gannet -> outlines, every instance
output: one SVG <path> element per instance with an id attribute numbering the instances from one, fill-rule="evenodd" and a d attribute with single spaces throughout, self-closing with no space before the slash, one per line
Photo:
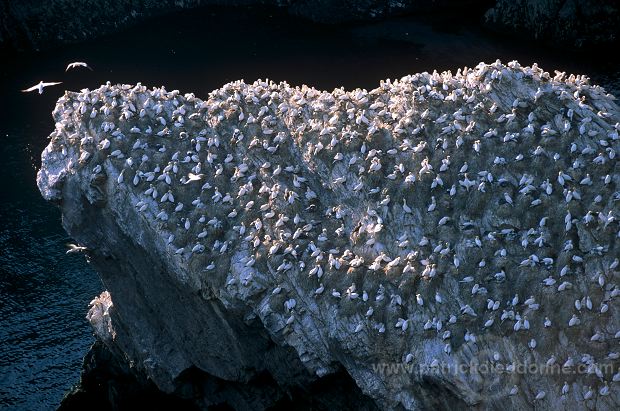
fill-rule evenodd
<path id="1" fill-rule="evenodd" d="M 20 90 L 23 92 L 30 92 L 36 90 L 38 90 L 39 94 L 42 94 L 45 87 L 61 84 L 63 82 L 46 82 L 40 81 L 39 83 L 27 89 Z"/>
<path id="2" fill-rule="evenodd" d="M 68 64 L 65 71 L 67 71 L 70 69 L 72 69 L 78 67 L 83 67 L 87 68 L 92 71 L 94 70 L 84 62 L 73 62 Z"/>
<path id="3" fill-rule="evenodd" d="M 198 181 L 204 177 L 204 174 L 197 174 L 189 173 L 186 182 L 183 184 L 188 184 L 193 181 Z"/>
<path id="4" fill-rule="evenodd" d="M 75 245 L 77 244 L 68 243 L 66 244 L 69 249 L 66 252 L 66 254 L 73 254 L 89 250 L 86 248 L 88 247 L 81 246 Z"/>

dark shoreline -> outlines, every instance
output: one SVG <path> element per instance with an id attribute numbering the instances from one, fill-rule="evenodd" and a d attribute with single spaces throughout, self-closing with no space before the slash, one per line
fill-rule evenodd
<path id="1" fill-rule="evenodd" d="M 593 47 L 611 51 L 619 44 L 620 9 L 612 0 L 595 1 L 581 0 L 542 3 L 538 0 L 526 0 L 519 2 L 508 0 L 436 0 L 429 2 L 418 0 L 393 1 L 389 0 L 344 1 L 318 0 L 235 0 L 227 2 L 219 0 L 192 0 L 179 2 L 171 0 L 135 2 L 103 0 L 54 1 L 51 6 L 44 0 L 34 0 L 27 2 L 3 2 L 0 6 L 0 54 L 11 55 L 17 52 L 49 50 L 61 45 L 74 44 L 118 32 L 152 19 L 164 16 L 172 16 L 179 11 L 188 10 L 200 11 L 210 8 L 238 8 L 242 14 L 256 10 L 260 13 L 283 13 L 289 16 L 304 18 L 308 24 L 343 25 L 363 24 L 397 17 L 414 18 L 452 17 L 456 21 L 467 20 L 469 24 L 477 25 L 496 34 L 513 38 L 529 39 L 541 44 L 570 50 L 587 50 Z"/>

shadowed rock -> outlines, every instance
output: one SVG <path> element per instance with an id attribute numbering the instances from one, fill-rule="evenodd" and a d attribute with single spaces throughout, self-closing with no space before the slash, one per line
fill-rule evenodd
<path id="1" fill-rule="evenodd" d="M 108 84 L 92 91 L 66 92 L 53 111 L 56 128 L 44 153 L 37 183 L 44 197 L 60 205 L 66 230 L 84 247 L 110 294 L 93 301 L 89 317 L 99 338 L 165 392 L 181 392 L 189 386 L 203 408 L 214 403 L 209 385 L 183 378 L 190 369 L 224 381 L 246 383 L 263 374 L 271 378 L 264 391 L 254 388 L 218 398 L 240 409 L 266 408 L 286 392 L 344 369 L 380 409 L 461 408 L 466 405 L 492 409 L 546 407 L 566 409 L 616 409 L 619 401 L 618 346 L 619 331 L 618 286 L 620 175 L 617 159 L 620 113 L 613 97 L 581 76 L 551 75 L 539 68 L 497 63 L 451 73 L 423 73 L 381 83 L 377 89 L 329 92 L 268 82 L 232 82 L 211 93 L 207 100 L 161 88 Z M 358 393 L 359 405 L 373 406 Z"/>
<path id="2" fill-rule="evenodd" d="M 373 20 L 410 13 L 419 14 L 449 10 L 455 15 L 466 13 L 478 16 L 488 7 L 489 2 L 484 0 L 435 0 L 431 2 L 423 0 L 338 0 L 229 0 L 224 2 L 220 0 L 164 0 L 150 1 L 88 0 L 56 0 L 52 2 L 44 0 L 29 0 L 25 1 L 8 1 L 0 3 L 0 50 L 37 50 L 50 49 L 62 44 L 68 44 L 99 37 L 107 33 L 119 32 L 150 18 L 167 15 L 173 18 L 181 10 L 197 10 L 224 6 L 237 9 L 241 13 L 269 13 L 278 10 L 316 22 L 332 24 Z"/>
<path id="3" fill-rule="evenodd" d="M 607 46 L 612 47 L 620 41 L 618 27 L 620 20 L 620 8 L 617 1 L 611 0 L 551 0 L 547 1 L 533 0 L 499 0 L 485 13 L 484 18 L 486 26 L 505 33 L 517 33 L 522 36 L 566 47 L 585 48 L 595 46 Z"/>
<path id="4" fill-rule="evenodd" d="M 437 13 L 445 17 L 469 20 L 474 25 L 481 21 L 484 26 L 503 33 L 570 48 L 606 47 L 611 56 L 618 41 L 618 25 L 620 21 L 620 10 L 615 0 L 437 0 L 430 1 L 416 0 L 231 0 L 224 2 L 216 0 L 167 0 L 149 1 L 73 0 L 29 0 L 25 1 L 8 1 L 0 3 L 0 50 L 43 50 L 99 37 L 104 34 L 118 32 L 150 18 L 165 15 L 174 18 L 175 13 L 185 9 L 200 9 L 224 4 L 229 7 L 235 7 L 243 13 L 251 6 L 250 13 L 261 13 L 281 10 L 286 13 L 319 23 L 336 24 L 377 20 L 398 16 L 426 16 Z M 453 23 L 446 21 L 441 26 L 450 27 Z"/>

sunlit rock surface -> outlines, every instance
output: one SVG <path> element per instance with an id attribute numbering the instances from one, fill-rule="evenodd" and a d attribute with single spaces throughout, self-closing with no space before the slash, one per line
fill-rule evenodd
<path id="1" fill-rule="evenodd" d="M 202 407 L 225 400 L 238 409 L 267 408 L 279 394 L 344 369 L 379 409 L 477 406 L 487 409 L 551 407 L 562 409 L 617 409 L 619 403 L 619 343 L 620 172 L 617 159 L 620 112 L 614 98 L 585 78 L 498 62 L 452 73 L 417 74 L 381 84 L 375 90 L 326 91 L 269 82 L 232 82 L 211 93 L 206 100 L 161 88 L 107 84 L 95 90 L 65 93 L 53 112 L 56 128 L 43 155 L 37 184 L 45 198 L 61 206 L 66 231 L 89 250 L 86 254 L 110 293 L 94 300 L 89 317 L 99 338 L 165 392 L 177 392 L 190 384 Z M 272 380 L 268 389 L 253 388 L 224 395 L 199 382 L 197 370 L 223 381 L 246 382 L 267 374 Z M 359 395 L 359 407 L 372 407 Z"/>

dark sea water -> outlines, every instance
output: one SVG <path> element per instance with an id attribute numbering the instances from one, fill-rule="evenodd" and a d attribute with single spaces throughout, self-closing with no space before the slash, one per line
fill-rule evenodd
<path id="1" fill-rule="evenodd" d="M 505 62 L 515 59 L 526 65 L 535 62 L 548 71 L 556 69 L 588 75 L 614 93 L 620 95 L 619 66 L 606 55 L 583 55 L 537 47 L 525 42 L 500 37 L 438 17 L 415 21 L 410 18 L 399 18 L 379 23 L 333 27 L 310 24 L 275 11 L 208 9 L 184 12 L 148 21 L 127 31 L 85 43 L 43 52 L 0 57 L 0 237 L 0 409 L 55 409 L 64 394 L 79 378 L 81 361 L 94 339 L 85 318 L 89 301 L 105 288 L 81 256 L 67 256 L 65 244 L 71 240 L 62 229 L 59 211 L 41 198 L 35 183 L 36 170 L 40 167 L 40 154 L 54 125 L 50 114 L 58 97 L 67 89 L 95 88 L 106 81 L 167 87 L 206 98 L 209 91 L 229 81 L 244 79 L 248 82 L 267 78 L 295 85 L 307 84 L 330 90 L 338 86 L 374 88 L 382 78 L 396 78 L 415 72 L 473 67 L 480 61 L 492 62 L 499 58 Z M 62 85 L 46 89 L 43 95 L 18 91 L 40 81 L 63 81 Z M 95 71 L 79 69 L 65 73 L 66 64 L 75 60 L 88 62 Z"/>

